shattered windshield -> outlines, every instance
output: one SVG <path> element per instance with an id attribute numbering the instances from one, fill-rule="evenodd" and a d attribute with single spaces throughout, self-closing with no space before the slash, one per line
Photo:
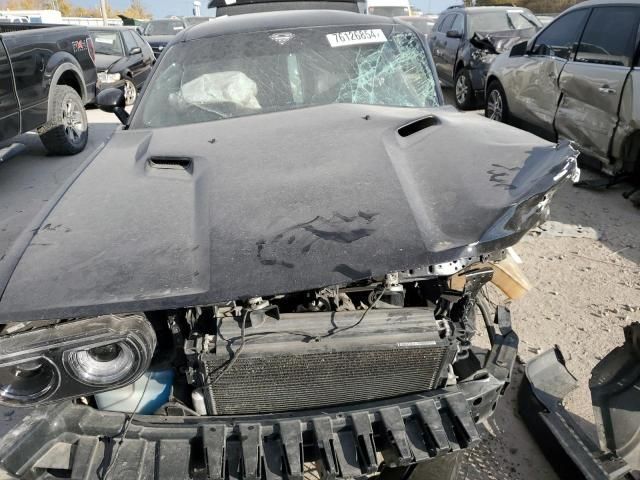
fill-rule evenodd
<path id="1" fill-rule="evenodd" d="M 510 9 L 506 10 L 499 10 L 483 12 L 475 12 L 468 16 L 469 30 L 470 34 L 478 32 L 499 32 L 513 30 L 536 29 L 541 28 L 541 24 L 535 16 L 527 10 L 519 9 Z"/>
<path id="2" fill-rule="evenodd" d="M 402 25 L 386 25 L 379 28 L 343 27 L 296 29 L 285 31 L 227 35 L 200 39 L 175 45 L 165 52 L 159 69 L 149 85 L 131 124 L 132 128 L 147 128 L 171 126 L 334 103 L 346 103 L 408 107 L 429 107 L 438 105 L 435 83 L 423 46 L 415 34 Z"/>

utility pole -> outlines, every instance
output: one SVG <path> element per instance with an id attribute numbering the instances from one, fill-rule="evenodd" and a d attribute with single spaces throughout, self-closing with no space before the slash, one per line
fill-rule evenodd
<path id="1" fill-rule="evenodd" d="M 108 26 L 108 16 L 106 0 L 100 0 L 100 5 L 103 21 L 104 26 Z"/>

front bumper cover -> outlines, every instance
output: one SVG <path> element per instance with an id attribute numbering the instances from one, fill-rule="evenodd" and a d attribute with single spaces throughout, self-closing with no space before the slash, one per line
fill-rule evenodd
<path id="1" fill-rule="evenodd" d="M 0 440 L 0 463 L 5 470 L 18 477 L 50 478 L 50 472 L 63 473 L 73 479 L 103 478 L 108 470 L 110 478 L 189 479 L 206 478 L 214 480 L 303 479 L 304 462 L 316 462 L 322 479 L 363 478 L 379 469 L 378 451 L 389 468 L 404 467 L 434 459 L 475 445 L 481 440 L 475 424 L 491 415 L 499 398 L 509 383 L 517 352 L 518 338 L 509 328 L 495 335 L 494 345 L 481 370 L 470 379 L 460 381 L 456 386 L 381 402 L 309 412 L 235 417 L 191 417 L 135 416 L 124 440 L 120 439 L 126 418 L 124 414 L 99 411 L 87 406 L 65 403 L 33 411 Z"/>

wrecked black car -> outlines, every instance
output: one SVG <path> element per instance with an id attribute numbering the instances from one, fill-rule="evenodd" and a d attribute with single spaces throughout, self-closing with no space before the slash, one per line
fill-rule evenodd
<path id="1" fill-rule="evenodd" d="M 446 468 L 454 474 L 463 451 L 481 441 L 476 425 L 491 416 L 510 379 L 518 344 L 507 307 L 490 308 L 480 292 L 491 281 L 514 299 L 526 288 L 508 248 L 546 217 L 553 192 L 576 174 L 576 154 L 569 145 L 553 145 L 511 127 L 444 108 L 430 56 L 417 32 L 393 19 L 345 12 L 294 11 L 238 15 L 184 30 L 165 50 L 130 118 L 120 90 L 102 91 L 97 103 L 126 123 L 72 178 L 0 261 L 0 402 L 6 406 L 7 432 L 0 441 L 0 466 L 14 476 L 34 478 L 121 478 L 300 479 L 312 464 L 323 478 L 398 478 L 398 470 L 419 479 Z M 485 350 L 474 344 L 476 330 L 488 330 L 491 344 Z"/>
<path id="2" fill-rule="evenodd" d="M 485 82 L 490 65 L 498 54 L 508 50 L 518 42 L 532 37 L 543 27 L 535 15 L 525 8 L 513 7 L 451 7 L 442 13 L 435 24 L 429 37 L 429 43 L 439 78 L 443 85 L 456 88 L 454 98 L 457 107 L 464 110 L 472 109 L 484 101 Z"/>

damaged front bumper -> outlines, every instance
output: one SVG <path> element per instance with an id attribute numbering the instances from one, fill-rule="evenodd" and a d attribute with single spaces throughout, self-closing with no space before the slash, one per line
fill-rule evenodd
<path id="1" fill-rule="evenodd" d="M 484 359 L 483 367 L 467 379 L 460 380 L 455 386 L 380 402 L 305 412 L 234 417 L 158 416 L 135 416 L 127 429 L 127 415 L 120 413 L 102 412 L 87 406 L 68 402 L 33 411 L 4 436 L 0 444 L 0 463 L 7 472 L 20 478 L 50 478 L 54 474 L 76 479 L 103 478 L 133 479 L 146 478 L 162 479 L 193 478 L 253 480 L 264 479 L 303 479 L 305 463 L 314 462 L 323 479 L 362 478 L 379 470 L 379 454 L 386 468 L 408 468 L 474 446 L 481 440 L 475 425 L 491 416 L 510 379 L 517 353 L 518 337 L 510 328 L 509 311 L 498 309 L 492 349 L 472 355 L 476 360 Z"/>
<path id="2" fill-rule="evenodd" d="M 528 427 L 562 478 L 597 480 L 638 479 L 640 471 L 640 323 L 635 323 L 625 328 L 626 344 L 615 349 L 594 368 L 589 382 L 596 421 L 597 442 L 581 427 L 572 414 L 564 408 L 564 398 L 579 386 L 577 380 L 567 369 L 562 355 L 558 347 L 542 353 L 527 365 L 526 376 L 519 393 L 519 411 Z"/>

